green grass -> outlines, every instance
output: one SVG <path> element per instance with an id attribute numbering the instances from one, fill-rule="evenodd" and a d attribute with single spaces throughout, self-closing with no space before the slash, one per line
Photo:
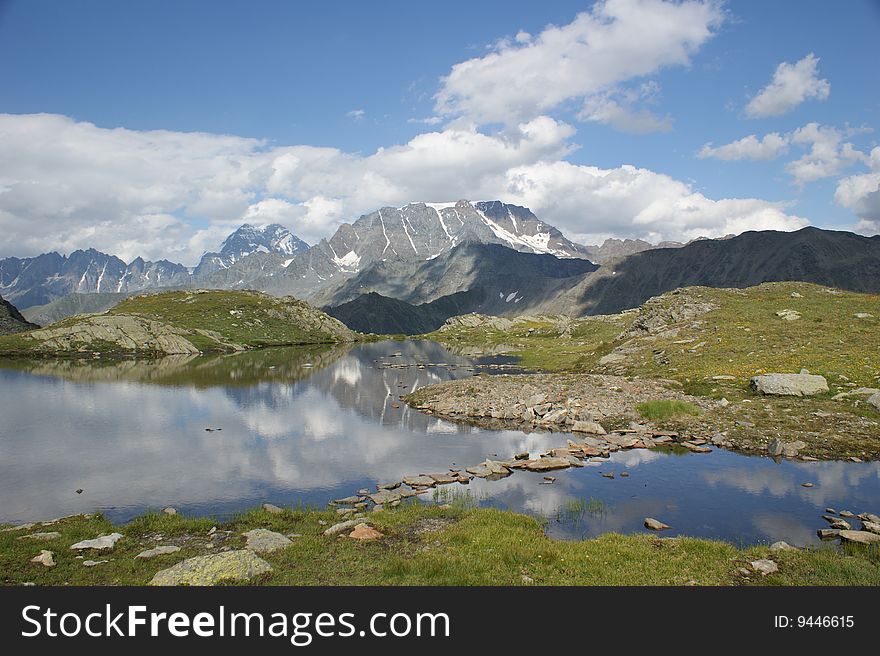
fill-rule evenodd
<path id="1" fill-rule="evenodd" d="M 671 539 L 641 533 L 631 535 L 609 534 L 579 542 L 557 541 L 546 537 L 539 520 L 510 512 L 452 504 L 448 509 L 415 503 L 368 515 L 369 522 L 386 536 L 380 540 L 363 544 L 345 537 L 323 537 L 321 521 L 331 523 L 338 520 L 334 512 L 300 508 L 273 515 L 259 509 L 244 513 L 228 522 L 150 513 L 124 526 L 114 526 L 102 516 L 69 518 L 32 531 L 59 531 L 62 537 L 42 543 L 15 539 L 26 531 L 0 532 L 0 584 L 11 585 L 32 582 L 42 585 L 143 585 L 158 571 L 189 557 L 211 553 L 209 531 L 213 527 L 233 533 L 219 544 L 237 549 L 245 544 L 240 532 L 260 527 L 280 532 L 301 534 L 290 547 L 263 556 L 275 570 L 251 583 L 270 585 L 666 585 L 698 584 L 709 585 L 879 585 L 880 579 L 877 551 L 822 549 L 770 553 L 765 545 L 741 549 L 723 542 L 682 537 Z M 116 530 L 124 534 L 112 552 L 84 554 L 85 558 L 110 562 L 86 569 L 68 545 Z M 768 556 L 779 562 L 780 572 L 766 577 L 754 575 L 745 580 L 737 571 L 749 561 Z M 158 544 L 176 544 L 182 551 L 146 561 L 133 558 L 137 553 Z M 51 569 L 28 561 L 42 549 L 54 550 L 57 566 Z M 590 510 L 591 502 L 577 504 L 578 509 Z"/>
<path id="2" fill-rule="evenodd" d="M 641 403 L 637 405 L 637 409 L 640 414 L 647 419 L 654 421 L 659 421 L 683 415 L 698 416 L 702 414 L 702 410 L 694 404 L 685 401 L 670 399 L 664 399 L 660 400 L 653 400 Z"/>
<path id="3" fill-rule="evenodd" d="M 127 298 L 106 312 L 108 316 L 132 316 L 159 322 L 177 329 L 185 339 L 202 352 L 223 352 L 272 346 L 323 344 L 353 341 L 357 336 L 339 322 L 302 301 L 290 297 L 278 298 L 262 293 L 246 291 L 173 291 Z M 98 340 L 65 344 L 59 349 L 42 348 L 39 339 L 45 339 L 44 332 L 38 330 L 0 337 L 0 355 L 82 355 L 80 351 L 105 355 L 156 355 L 155 348 L 144 344 L 131 348 L 122 345 Z M 50 329 L 63 329 L 79 325 L 87 327 L 92 319 L 87 316 L 69 318 L 52 325 Z"/>
<path id="4" fill-rule="evenodd" d="M 589 317 L 571 321 L 571 331 L 566 332 L 559 323 L 551 318 L 522 321 L 509 331 L 480 327 L 473 328 L 463 327 L 448 328 L 427 334 L 424 338 L 438 341 L 454 352 L 481 350 L 492 354 L 501 352 L 517 355 L 523 367 L 536 370 L 555 371 L 584 370 L 597 356 L 607 352 L 617 336 L 627 325 L 627 319 L 617 316 L 607 317 Z"/>

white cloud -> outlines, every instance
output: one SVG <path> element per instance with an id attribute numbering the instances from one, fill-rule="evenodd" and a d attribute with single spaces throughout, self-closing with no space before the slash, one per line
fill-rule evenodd
<path id="1" fill-rule="evenodd" d="M 365 110 L 361 109 L 354 109 L 348 112 L 347 112 L 345 116 L 354 120 L 355 121 L 359 121 L 363 119 L 365 115 Z"/>
<path id="2" fill-rule="evenodd" d="M 666 175 L 628 165 L 607 169 L 556 161 L 515 168 L 505 173 L 503 197 L 510 201 L 539 209 L 540 216 L 584 243 L 594 243 L 608 236 L 643 238 L 656 242 L 667 240 L 686 241 L 700 236 L 715 237 L 757 229 L 794 230 L 809 224 L 806 219 L 787 214 L 782 205 L 758 199 L 710 199 L 685 184 Z"/>
<path id="3" fill-rule="evenodd" d="M 777 133 L 770 133 L 759 139 L 754 134 L 721 146 L 713 147 L 711 143 L 704 145 L 697 155 L 700 158 L 713 158 L 723 160 L 740 160 L 744 159 L 761 160 L 773 160 L 788 151 L 789 135 L 781 135 Z"/>
<path id="4" fill-rule="evenodd" d="M 853 211 L 860 219 L 854 229 L 865 234 L 880 234 L 880 147 L 875 147 L 866 158 L 866 163 L 872 168 L 871 172 L 844 178 L 838 183 L 835 194 L 835 201 L 840 205 Z"/>
<path id="5" fill-rule="evenodd" d="M 637 109 L 636 105 L 640 102 L 653 103 L 659 93 L 659 85 L 655 82 L 646 82 L 636 89 L 616 88 L 605 93 L 596 94 L 585 98 L 583 107 L 577 116 L 578 120 L 605 123 L 622 132 L 632 133 L 669 132 L 672 128 L 672 120 L 670 116 L 658 117 L 645 108 Z"/>
<path id="6" fill-rule="evenodd" d="M 778 65 L 771 82 L 758 93 L 746 106 L 745 113 L 750 118 L 762 118 L 784 114 L 792 110 L 807 99 L 826 100 L 830 93 L 830 84 L 827 80 L 818 78 L 817 67 L 819 60 L 812 52 L 794 64 L 784 62 Z"/>
<path id="7" fill-rule="evenodd" d="M 551 110 L 570 100 L 587 98 L 607 92 L 624 82 L 652 74 L 668 66 L 688 65 L 691 57 L 714 33 L 724 18 L 720 4 L 711 0 L 686 0 L 682 2 L 668 2 L 661 0 L 605 0 L 596 3 L 591 10 L 580 14 L 570 23 L 560 27 L 550 25 L 535 37 L 520 33 L 514 41 L 501 40 L 488 55 L 456 64 L 442 80 L 434 109 L 442 116 L 463 116 L 480 124 L 495 123 L 514 124 Z"/>
<path id="8" fill-rule="evenodd" d="M 809 146 L 809 151 L 796 160 L 787 164 L 786 169 L 793 177 L 796 184 L 802 187 L 809 182 L 838 175 L 844 168 L 856 162 L 864 162 L 866 156 L 855 148 L 851 142 L 841 143 L 844 137 L 857 131 L 850 130 L 842 131 L 834 127 L 821 125 L 811 122 L 791 133 L 791 143 L 806 147 Z"/>
<path id="9" fill-rule="evenodd" d="M 543 115 L 497 134 L 486 134 L 462 124 L 418 135 L 406 143 L 378 150 L 368 156 L 303 145 L 268 147 L 261 141 L 222 135 L 105 129 L 57 115 L 20 115 L 0 115 L 0 257 L 32 255 L 54 249 L 64 252 L 92 246 L 130 260 L 139 255 L 152 259 L 164 257 L 192 265 L 204 250 L 215 250 L 231 229 L 241 223 L 282 223 L 311 244 L 331 234 L 339 224 L 382 206 L 440 198 L 499 199 L 525 205 L 576 239 L 604 235 L 658 239 L 685 239 L 763 228 L 793 229 L 806 221 L 786 214 L 782 206 L 757 199 L 710 199 L 668 176 L 632 166 L 605 169 L 568 163 L 564 158 L 572 152 L 573 126 Z"/>

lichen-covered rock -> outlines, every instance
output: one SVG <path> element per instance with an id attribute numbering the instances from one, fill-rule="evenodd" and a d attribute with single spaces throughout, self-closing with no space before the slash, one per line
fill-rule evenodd
<path id="1" fill-rule="evenodd" d="M 279 533 L 266 529 L 259 528 L 248 531 L 243 534 L 247 541 L 245 549 L 257 552 L 272 552 L 286 547 L 293 543 L 291 540 Z"/>
<path id="2" fill-rule="evenodd" d="M 757 392 L 768 395 L 793 396 L 809 396 L 829 391 L 827 380 L 823 376 L 808 374 L 784 374 L 772 373 L 753 377 L 750 381 L 750 387 Z"/>
<path id="3" fill-rule="evenodd" d="M 199 556 L 182 561 L 167 569 L 157 572 L 148 584 L 152 586 L 175 586 L 179 585 L 208 586 L 231 580 L 238 581 L 248 580 L 272 571 L 271 565 L 250 550 L 235 550 L 204 556 Z"/>

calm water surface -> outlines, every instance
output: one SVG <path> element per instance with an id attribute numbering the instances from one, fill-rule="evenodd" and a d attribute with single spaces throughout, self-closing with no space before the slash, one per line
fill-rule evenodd
<path id="1" fill-rule="evenodd" d="M 267 501 L 280 505 L 318 504 L 409 474 L 469 466 L 485 459 L 564 445 L 567 435 L 483 430 L 451 424 L 413 410 L 397 400 L 398 395 L 431 383 L 472 375 L 487 362 L 453 355 L 436 343 L 410 341 L 369 344 L 349 349 L 273 349 L 229 356 L 168 358 L 150 362 L 0 362 L 0 522 L 20 522 L 100 509 L 113 521 L 124 521 L 147 510 L 172 505 L 184 514 L 226 515 Z M 521 472 L 494 483 L 476 479 L 468 486 L 445 486 L 442 494 L 469 494 L 481 505 L 494 505 L 547 518 L 548 534 L 573 540 L 609 531 L 643 532 L 642 519 L 651 515 L 674 527 L 674 532 L 747 544 L 783 539 L 796 545 L 815 543 L 824 507 L 880 513 L 880 463 L 797 463 L 742 456 L 720 450 L 704 455 L 637 450 L 615 453 L 607 462 L 559 472 L 554 485 L 542 485 L 543 475 Z M 430 364 L 425 368 L 381 368 L 382 362 Z M 601 472 L 615 472 L 615 479 L 602 478 Z"/>

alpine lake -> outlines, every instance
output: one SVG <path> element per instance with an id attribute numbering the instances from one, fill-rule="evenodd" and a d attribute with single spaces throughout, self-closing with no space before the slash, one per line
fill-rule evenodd
<path id="1" fill-rule="evenodd" d="M 101 510 L 112 522 L 124 522 L 146 511 L 171 506 L 182 514 L 224 518 L 266 502 L 281 506 L 317 506 L 410 475 L 471 467 L 489 458 L 507 459 L 525 450 L 534 455 L 565 444 L 569 434 L 486 430 L 444 421 L 407 406 L 398 396 L 432 383 L 484 373 L 495 375 L 518 372 L 514 358 L 471 358 L 454 355 L 435 342 L 406 340 L 370 343 L 351 347 L 309 347 L 265 349 L 230 355 L 170 357 L 154 360 L 0 360 L 0 522 L 21 523 Z M 783 540 L 798 547 L 818 543 L 824 508 L 874 511 L 880 498 L 880 462 L 796 461 L 741 455 L 718 448 L 705 454 L 655 449 L 635 449 L 612 453 L 608 459 L 553 473 L 556 479 L 549 485 L 542 474 L 520 471 L 500 480 L 473 479 L 469 484 L 438 485 L 414 503 L 447 503 L 460 498 L 476 505 L 505 508 L 543 518 L 548 536 L 576 540 L 608 532 L 644 532 L 643 518 L 654 516 L 673 527 L 665 533 L 726 540 L 740 546 Z"/>

